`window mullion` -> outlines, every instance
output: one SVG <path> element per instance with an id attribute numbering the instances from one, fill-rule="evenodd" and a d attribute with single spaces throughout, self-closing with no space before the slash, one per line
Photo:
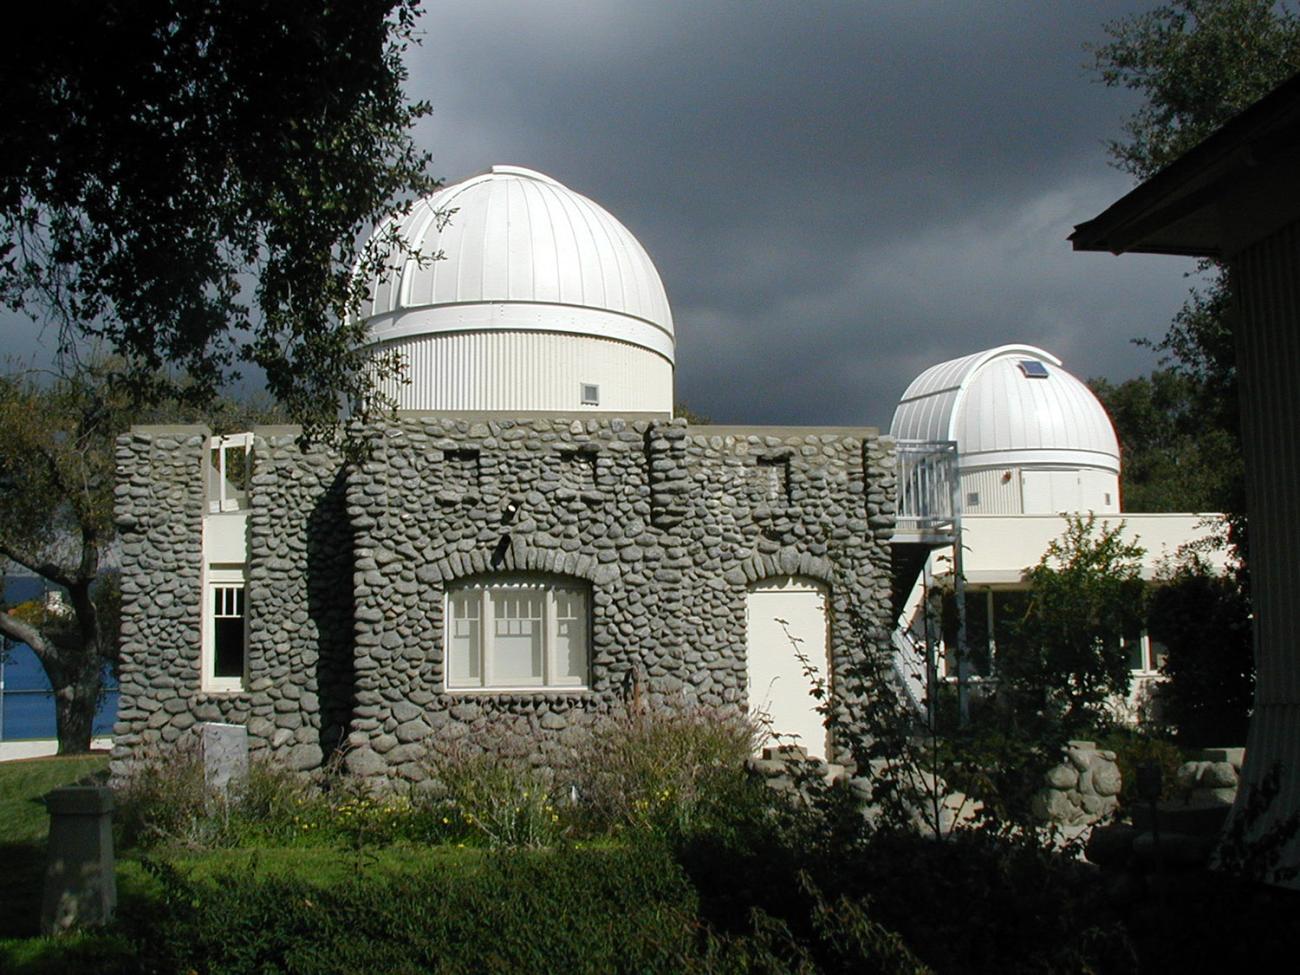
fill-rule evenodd
<path id="1" fill-rule="evenodd" d="M 492 607 L 489 588 L 485 586 L 479 590 L 479 615 L 480 619 L 479 634 L 480 671 L 484 688 L 496 685 L 493 663 L 493 641 L 495 621 L 490 614 Z"/>
<path id="2" fill-rule="evenodd" d="M 543 686 L 551 686 L 555 681 L 555 668 L 553 658 L 557 644 L 555 601 L 555 587 L 551 586 L 544 590 L 543 607 L 543 645 L 542 649 L 543 665 Z"/>

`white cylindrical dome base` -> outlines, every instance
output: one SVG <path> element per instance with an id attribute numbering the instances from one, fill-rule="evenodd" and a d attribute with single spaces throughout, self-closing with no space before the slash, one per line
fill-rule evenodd
<path id="1" fill-rule="evenodd" d="M 393 380 L 380 385 L 381 390 L 395 401 L 398 409 L 422 411 L 486 411 L 611 412 L 672 414 L 672 363 L 640 346 L 612 340 L 553 332 L 483 331 L 421 335 L 384 343 L 377 347 L 378 353 L 399 352 L 404 358 L 408 375 L 419 381 L 401 384 Z"/>

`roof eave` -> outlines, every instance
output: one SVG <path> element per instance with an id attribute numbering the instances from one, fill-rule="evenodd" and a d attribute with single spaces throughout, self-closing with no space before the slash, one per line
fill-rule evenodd
<path id="1" fill-rule="evenodd" d="M 1294 157 L 1300 147 L 1300 73 L 1223 125 L 1219 130 L 1124 196 L 1093 219 L 1077 225 L 1069 239 L 1076 251 L 1170 254 L 1203 257 L 1224 256 L 1223 225 L 1217 207 L 1244 170 L 1254 170 L 1276 164 L 1282 157 Z"/>

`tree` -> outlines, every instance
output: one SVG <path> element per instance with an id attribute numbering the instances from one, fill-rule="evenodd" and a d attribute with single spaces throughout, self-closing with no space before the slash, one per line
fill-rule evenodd
<path id="1" fill-rule="evenodd" d="M 1143 180 L 1186 152 L 1218 127 L 1300 69 L 1300 19 L 1290 3 L 1271 0 L 1173 0 L 1153 10 L 1112 21 L 1103 27 L 1110 40 L 1102 45 L 1086 45 L 1094 57 L 1094 68 L 1103 84 L 1139 91 L 1146 101 L 1124 124 L 1126 139 L 1109 142 L 1109 151 L 1117 166 Z"/>
<path id="2" fill-rule="evenodd" d="M 1094 515 L 1067 515 L 1067 527 L 1061 538 L 1052 541 L 1039 563 L 1023 574 L 1029 589 L 1029 601 L 1012 641 L 998 651 L 999 697 L 1009 705 L 1013 718 L 1024 728 L 1059 728 L 1068 733 L 1090 732 L 1104 721 L 1106 701 L 1113 696 L 1128 694 L 1130 674 L 1124 637 L 1138 635 L 1144 622 L 1146 591 L 1140 572 L 1143 549 L 1122 539 L 1122 526 L 1098 525 Z"/>
<path id="3" fill-rule="evenodd" d="M 1300 69 L 1300 19 L 1291 3 L 1271 0 L 1173 0 L 1155 9 L 1105 24 L 1108 42 L 1089 46 L 1096 74 L 1106 86 L 1130 88 L 1144 96 L 1144 104 L 1125 121 L 1125 137 L 1108 143 L 1115 166 L 1141 179 L 1148 178 Z M 1138 340 L 1165 353 L 1172 369 L 1190 382 L 1199 420 L 1213 436 L 1231 444 L 1234 456 L 1240 454 L 1230 281 L 1224 268 L 1212 262 L 1202 262 L 1199 270 L 1210 278 L 1208 285 L 1194 290 L 1160 341 Z M 1216 507 L 1234 516 L 1234 539 L 1244 557 L 1244 491 L 1239 473 Z"/>
<path id="4" fill-rule="evenodd" d="M 7 14 L 9 36 L 30 39 L 12 46 L 0 68 L 0 118 L 4 118 L 5 152 L 0 155 L 0 301 L 57 327 L 64 362 L 89 338 L 106 340 L 121 362 L 119 381 L 136 399 L 154 402 L 182 392 L 195 401 L 210 397 L 243 363 L 262 368 L 270 391 L 310 436 L 332 428 L 341 395 L 364 404 L 370 371 L 359 348 L 365 333 L 354 312 L 396 231 L 368 250 L 358 243 L 364 230 L 393 210 L 396 201 L 433 187 L 409 131 L 429 106 L 405 100 L 402 53 L 413 38 L 419 0 L 314 0 L 294 3 L 166 0 L 120 4 L 74 0 L 60 9 L 57 43 L 45 43 L 49 11 L 22 6 Z"/>
<path id="5" fill-rule="evenodd" d="M 29 645 L 48 676 L 55 696 L 57 734 L 61 753 L 87 751 L 104 668 L 116 660 L 118 591 L 115 574 L 105 572 L 105 556 L 116 536 L 113 520 L 115 473 L 114 439 L 132 424 L 166 417 L 172 421 L 200 418 L 177 402 L 161 403 L 149 414 L 132 405 L 130 396 L 107 378 L 117 373 L 117 364 L 94 365 L 44 383 L 29 375 L 0 376 L 0 557 L 24 567 L 66 593 L 66 611 L 47 612 L 38 602 L 0 613 L 0 636 Z M 280 418 L 274 410 L 222 400 L 202 417 L 219 430 L 238 429 Z"/>
<path id="6" fill-rule="evenodd" d="M 1207 422 L 1205 418 L 1219 407 L 1219 402 L 1205 400 L 1206 386 L 1177 369 L 1157 369 L 1150 374 L 1115 385 L 1103 379 L 1092 379 L 1087 383 L 1104 406 L 1115 427 L 1122 451 L 1121 486 L 1124 510 L 1134 512 L 1201 512 L 1242 510 L 1245 501 L 1239 496 L 1243 483 L 1242 460 L 1233 438 L 1223 423 Z"/>
<path id="7" fill-rule="evenodd" d="M 1160 690 L 1163 719 L 1172 726 L 1179 743 L 1189 747 L 1213 747 L 1245 744 L 1253 700 L 1254 668 L 1249 599 L 1238 579 L 1231 572 L 1216 573 L 1194 555 L 1182 561 L 1153 593 L 1149 616 L 1150 635 L 1165 646 L 1167 656 L 1161 670 L 1165 680 Z"/>
<path id="8" fill-rule="evenodd" d="M 116 629 L 102 618 L 95 594 L 105 550 L 113 536 L 112 497 L 114 478 L 113 438 L 125 425 L 122 401 L 85 382 L 63 380 L 43 389 L 23 377 L 0 377 L 0 555 L 30 570 L 65 591 L 69 613 L 48 613 L 35 608 L 0 614 L 0 633 L 12 640 L 29 644 L 45 671 L 54 691 L 59 752 L 87 751 L 105 663 L 113 660 Z"/>

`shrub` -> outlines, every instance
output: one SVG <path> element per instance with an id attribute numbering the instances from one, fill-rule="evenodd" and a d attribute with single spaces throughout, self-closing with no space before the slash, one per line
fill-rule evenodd
<path id="1" fill-rule="evenodd" d="M 654 833 L 675 840 L 705 829 L 722 828 L 744 810 L 767 797 L 761 783 L 751 781 L 744 764 L 754 752 L 759 733 L 754 723 L 739 712 L 698 709 L 669 712 L 616 714 L 597 723 L 579 751 L 575 772 L 584 823 L 589 831 L 607 833 L 626 831 Z"/>
<path id="2" fill-rule="evenodd" d="M 1089 516 L 1066 515 L 1067 528 L 1060 539 L 1053 540 L 1038 564 L 1023 574 L 1031 595 L 1023 618 L 1013 627 L 1015 638 L 998 648 L 998 696 L 1009 709 L 1018 730 L 1046 729 L 1058 732 L 1058 738 L 1079 737 L 1106 723 L 1106 704 L 1110 697 L 1127 695 L 1131 679 L 1123 636 L 1139 631 L 1145 618 L 1146 587 L 1140 575 L 1142 547 L 1123 541 L 1122 526 L 1108 526 Z"/>
<path id="3" fill-rule="evenodd" d="M 503 741 L 488 744 L 498 746 L 477 750 L 459 741 L 436 749 L 430 755 L 429 772 L 444 792 L 440 805 L 449 828 L 461 828 L 490 847 L 511 848 L 535 848 L 549 845 L 560 838 L 566 828 L 560 814 L 561 802 L 551 772 L 532 765 L 526 754 L 512 749 Z"/>
<path id="4" fill-rule="evenodd" d="M 192 846 L 208 845 L 213 830 L 208 813 L 208 798 L 202 766 L 196 747 L 178 746 L 165 754 L 151 754 L 135 765 L 126 781 L 115 790 L 113 823 L 115 831 L 115 845 L 120 848 L 149 847 L 165 843 Z"/>
<path id="5" fill-rule="evenodd" d="M 1098 748 L 1114 751 L 1122 779 L 1122 790 L 1120 796 L 1121 810 L 1140 802 L 1137 792 L 1137 769 L 1144 765 L 1157 764 L 1162 771 L 1162 799 L 1176 798 L 1177 773 L 1184 760 L 1184 754 L 1177 745 L 1158 736 L 1146 733 L 1140 729 L 1115 728 L 1097 740 Z"/>
<path id="6" fill-rule="evenodd" d="M 1169 579 L 1154 592 L 1150 615 L 1150 635 L 1167 646 L 1167 658 L 1161 669 L 1165 680 L 1159 695 L 1163 718 L 1174 726 L 1179 743 L 1191 747 L 1217 747 L 1244 744 L 1253 702 L 1254 672 L 1250 599 L 1239 579 L 1227 573 L 1215 574 L 1203 563 L 1193 558 L 1177 566 Z"/>
<path id="7" fill-rule="evenodd" d="M 222 878 L 220 885 L 194 882 L 166 863 L 150 866 L 162 885 L 163 904 L 126 905 L 120 927 L 137 947 L 143 971 L 203 971 L 231 975 L 272 971 L 307 973 L 542 971 L 587 972 L 673 972 L 685 969 L 696 952 L 695 897 L 678 867 L 663 853 L 648 849 L 489 853 L 476 863 L 431 864 L 394 876 L 360 868 L 344 883 L 326 889 L 300 879 L 256 876 L 254 870 Z"/>
<path id="8" fill-rule="evenodd" d="M 378 793 L 365 781 L 329 768 L 311 776 L 296 772 L 269 757 L 253 757 L 245 779 L 233 782 L 224 794 L 205 788 L 202 765 L 193 749 L 180 748 L 163 757 L 155 757 L 138 766 L 117 793 L 114 818 L 117 844 L 122 848 L 172 846 L 194 849 L 247 847 L 261 844 L 356 847 L 404 841 L 435 842 L 468 832 L 454 822 L 444 804 L 408 790 L 391 789 Z"/>

